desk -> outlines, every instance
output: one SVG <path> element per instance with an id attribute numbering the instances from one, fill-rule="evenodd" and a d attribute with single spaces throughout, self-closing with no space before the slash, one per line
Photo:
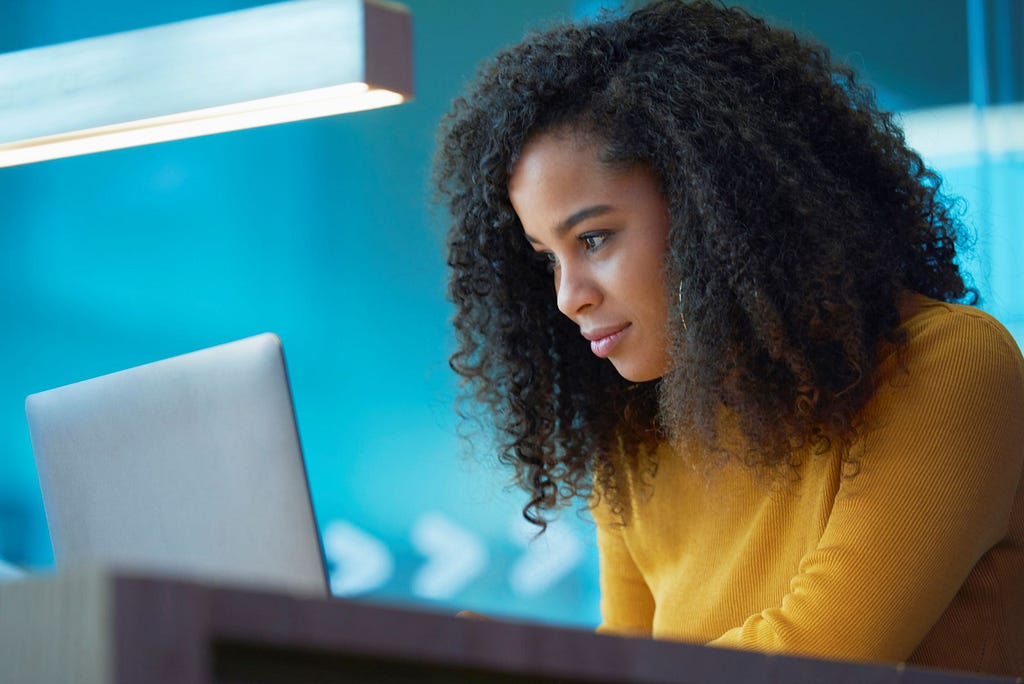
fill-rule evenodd
<path id="1" fill-rule="evenodd" d="M 659 641 L 602 636 L 587 631 L 504 622 L 478 622 L 433 613 L 375 606 L 339 599 L 327 600 L 134 574 L 94 571 L 29 579 L 0 585 L 0 682 L 7 684 L 211 684 L 457 682 L 521 683 L 586 682 L 794 684 L 979 684 L 1014 680 L 887 665 L 869 665 L 777 656 Z"/>

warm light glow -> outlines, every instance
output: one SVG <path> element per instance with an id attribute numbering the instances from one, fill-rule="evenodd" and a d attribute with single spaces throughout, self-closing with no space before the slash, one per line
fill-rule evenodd
<path id="1" fill-rule="evenodd" d="M 1019 153 L 1024 149 L 1024 103 L 1015 103 L 978 108 L 972 105 L 957 105 L 905 112 L 900 116 L 908 144 L 926 159 L 930 165 L 942 159 L 941 166 L 975 166 L 983 163 L 983 158 L 996 159 Z"/>
<path id="2" fill-rule="evenodd" d="M 59 158 L 275 124 L 365 110 L 399 104 L 406 99 L 402 94 L 388 90 L 370 88 L 366 83 L 349 83 L 341 85 L 192 111 L 14 142 L 0 145 L 0 167 L 4 167 Z"/>

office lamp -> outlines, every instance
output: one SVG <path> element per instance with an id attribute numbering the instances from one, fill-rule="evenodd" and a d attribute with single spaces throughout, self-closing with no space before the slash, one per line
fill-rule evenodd
<path id="1" fill-rule="evenodd" d="M 0 167 L 394 105 L 413 97 L 411 20 L 407 9 L 398 5 L 360 0 L 294 0 L 245 10 L 0 55 Z"/>

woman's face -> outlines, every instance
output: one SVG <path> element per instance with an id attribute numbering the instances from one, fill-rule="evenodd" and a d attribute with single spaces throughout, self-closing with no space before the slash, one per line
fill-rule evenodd
<path id="1" fill-rule="evenodd" d="M 609 359 L 623 378 L 638 382 L 660 378 L 668 369 L 670 361 L 666 328 L 669 307 L 663 279 L 669 220 L 668 208 L 654 173 L 641 165 L 625 171 L 600 162 L 598 146 L 579 135 L 553 133 L 542 134 L 526 144 L 509 180 L 509 197 L 533 249 L 550 264 L 559 309 L 579 327 L 595 355 Z"/>

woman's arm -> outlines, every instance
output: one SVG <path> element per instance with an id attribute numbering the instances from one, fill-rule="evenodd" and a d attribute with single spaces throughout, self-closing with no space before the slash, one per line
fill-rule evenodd
<path id="1" fill-rule="evenodd" d="M 621 523 L 609 509 L 605 500 L 591 509 L 596 522 L 600 572 L 601 609 L 602 619 L 597 631 L 619 634 L 630 634 L 641 636 L 651 636 L 655 604 L 651 593 L 629 551 L 622 533 Z"/>
<path id="2" fill-rule="evenodd" d="M 907 348 L 906 373 L 889 368 L 892 381 L 880 387 L 868 413 L 865 440 L 855 452 L 860 473 L 843 481 L 817 549 L 804 557 L 781 603 L 752 616 L 711 643 L 716 645 L 856 659 L 903 660 L 910 656 L 952 601 L 981 557 L 1007 537 L 1013 517 L 1019 530 L 1024 523 L 1020 487 L 1024 445 L 1024 363 L 1011 337 L 997 322 L 979 312 L 960 308 L 927 327 Z M 990 624 L 996 628 L 1000 606 L 993 604 Z"/>

